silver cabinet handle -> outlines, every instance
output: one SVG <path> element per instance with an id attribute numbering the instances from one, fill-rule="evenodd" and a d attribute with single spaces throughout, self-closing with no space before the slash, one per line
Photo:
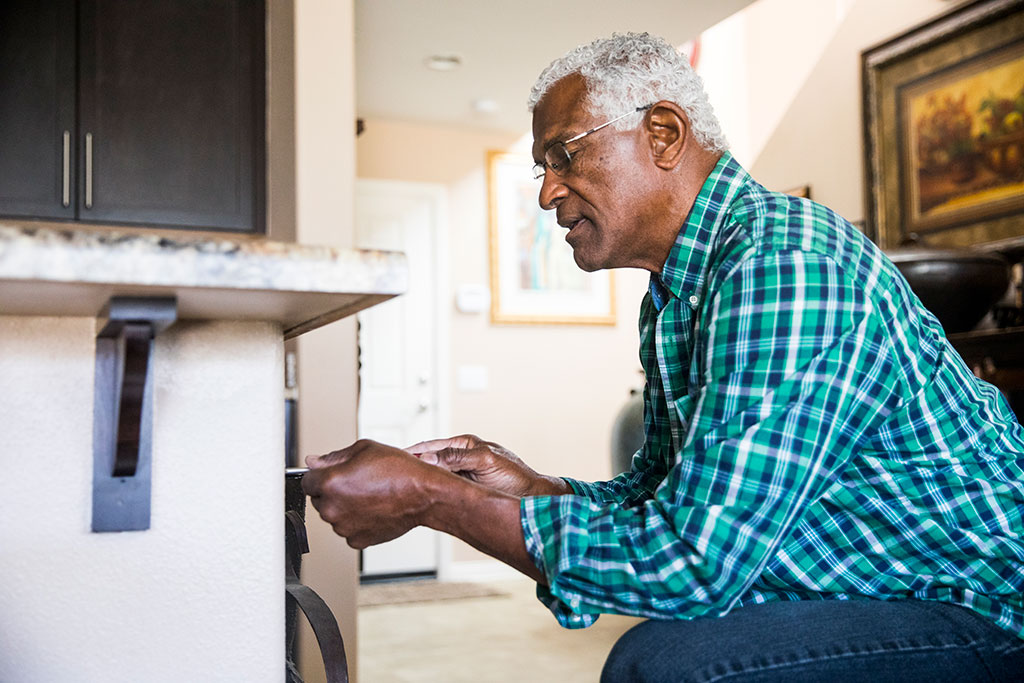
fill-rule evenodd
<path id="1" fill-rule="evenodd" d="M 85 208 L 88 209 L 92 208 L 93 192 L 92 184 L 93 170 L 92 145 L 92 133 L 86 133 L 85 138 L 86 157 L 85 162 L 85 170 L 86 174 L 85 183 Z"/>
<path id="2" fill-rule="evenodd" d="M 63 133 L 62 179 L 62 205 L 66 207 L 70 206 L 70 132 L 66 130 Z"/>

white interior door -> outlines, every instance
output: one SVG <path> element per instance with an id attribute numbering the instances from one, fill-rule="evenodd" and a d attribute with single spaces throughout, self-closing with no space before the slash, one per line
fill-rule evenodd
<path id="1" fill-rule="evenodd" d="M 360 393 L 358 412 L 359 436 L 402 447 L 439 435 L 438 331 L 439 283 L 444 274 L 438 272 L 438 237 L 443 213 L 444 189 L 438 186 L 396 182 L 359 180 L 356 184 L 356 239 L 358 247 L 402 251 L 407 255 L 409 274 L 408 293 L 359 313 Z M 391 542 L 368 548 L 362 552 L 362 576 L 436 572 L 439 564 L 439 533 L 420 527 Z"/>

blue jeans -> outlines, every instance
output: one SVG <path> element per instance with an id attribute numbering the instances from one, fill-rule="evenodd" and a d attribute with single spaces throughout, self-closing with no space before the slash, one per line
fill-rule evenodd
<path id="1" fill-rule="evenodd" d="M 763 683 L 783 681 L 787 683 L 912 682 L 1024 681 L 1024 641 L 970 610 L 943 603 L 919 601 L 831 600 L 827 601 L 779 602 L 739 608 L 724 617 L 679 621 L 646 621 L 630 629 L 614 646 L 603 669 L 602 683 L 656 682 L 661 683 Z"/>

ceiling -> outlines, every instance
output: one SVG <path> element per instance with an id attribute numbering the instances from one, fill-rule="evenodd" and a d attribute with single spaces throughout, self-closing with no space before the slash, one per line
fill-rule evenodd
<path id="1" fill-rule="evenodd" d="M 615 32 L 650 31 L 679 46 L 753 1 L 744 0 L 546 0 L 355 0 L 355 26 L 357 115 L 362 118 L 422 122 L 524 133 L 530 129 L 530 117 L 525 102 L 536 77 L 550 62 L 576 46 Z M 453 71 L 440 72 L 428 69 L 423 62 L 432 55 L 457 55 L 463 64 Z M 478 111 L 473 104 L 480 100 L 490 100 L 494 111 Z"/>

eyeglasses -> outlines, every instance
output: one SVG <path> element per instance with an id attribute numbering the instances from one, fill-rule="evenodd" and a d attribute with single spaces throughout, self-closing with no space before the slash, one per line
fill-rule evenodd
<path id="1" fill-rule="evenodd" d="M 567 148 L 568 144 L 575 142 L 612 124 L 632 114 L 650 109 L 654 104 L 649 104 L 625 113 L 593 128 L 564 141 L 552 143 L 544 152 L 544 161 L 534 164 L 533 169 L 534 179 L 542 179 L 548 169 L 560 176 L 564 175 L 568 170 L 573 157 Z"/>

